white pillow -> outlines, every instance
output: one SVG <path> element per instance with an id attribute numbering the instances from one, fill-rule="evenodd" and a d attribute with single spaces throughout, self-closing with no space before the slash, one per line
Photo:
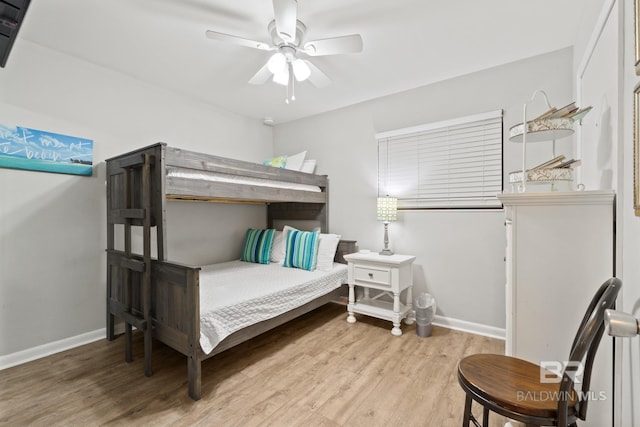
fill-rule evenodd
<path id="1" fill-rule="evenodd" d="M 276 231 L 274 237 L 271 250 L 270 257 L 270 262 L 277 263 L 282 261 L 284 256 L 282 250 L 284 243 L 284 237 L 282 231 Z"/>
<path id="2" fill-rule="evenodd" d="M 316 269 L 323 271 L 329 271 L 333 268 L 333 264 L 338 244 L 341 238 L 341 235 L 331 234 L 319 234 L 319 242 L 317 262 Z"/>
<path id="3" fill-rule="evenodd" d="M 285 169 L 300 171 L 304 162 L 306 156 L 307 150 L 302 152 L 294 155 L 287 156 L 286 160 Z"/>
<path id="4" fill-rule="evenodd" d="M 272 248 L 270 258 L 270 262 L 279 263 L 283 263 L 285 257 L 286 251 L 286 237 L 289 230 L 296 230 L 295 228 L 285 225 L 282 231 L 276 231 L 272 245 Z"/>
<path id="5" fill-rule="evenodd" d="M 300 171 L 308 173 L 313 174 L 315 173 L 316 165 L 316 160 L 304 160 L 304 161 L 300 170 Z"/>

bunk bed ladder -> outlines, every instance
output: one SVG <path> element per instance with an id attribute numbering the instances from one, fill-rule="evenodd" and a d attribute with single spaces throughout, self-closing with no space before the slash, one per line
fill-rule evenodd
<path id="1" fill-rule="evenodd" d="M 152 376 L 152 333 L 151 308 L 151 184 L 150 180 L 151 154 L 144 154 L 140 158 L 141 162 L 132 162 L 122 166 L 125 171 L 124 189 L 125 207 L 120 213 L 124 219 L 124 255 L 125 259 L 122 265 L 127 270 L 124 278 L 125 300 L 125 309 L 122 315 L 125 325 L 125 358 L 127 362 L 133 361 L 132 346 L 132 327 L 134 326 L 144 333 L 145 376 Z M 132 250 L 131 231 L 134 221 L 139 224 L 142 219 L 143 237 L 143 249 L 142 260 L 133 257 Z M 134 271 L 142 275 L 139 292 L 142 308 L 142 315 L 134 314 L 132 308 L 134 287 L 131 278 Z M 133 169 L 141 168 L 142 188 L 140 208 L 134 208 L 136 193 L 134 189 Z"/>

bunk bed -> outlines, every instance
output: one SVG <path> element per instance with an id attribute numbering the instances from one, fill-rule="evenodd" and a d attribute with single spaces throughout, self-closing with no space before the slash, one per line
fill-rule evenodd
<path id="1" fill-rule="evenodd" d="M 166 239 L 166 202 L 172 200 L 184 200 L 235 203 L 262 203 L 267 205 L 267 228 L 275 228 L 275 224 L 290 221 L 312 221 L 319 225 L 321 233 L 328 233 L 328 177 L 235 160 L 171 147 L 162 142 L 111 158 L 106 160 L 107 214 L 107 291 L 106 300 L 107 340 L 115 339 L 115 318 L 123 319 L 125 328 L 125 360 L 132 361 L 132 331 L 134 327 L 144 334 L 145 376 L 152 375 L 152 340 L 157 339 L 188 357 L 188 395 L 196 401 L 201 398 L 201 362 L 206 359 L 338 298 L 342 294 L 344 286 L 325 290 L 285 312 L 242 328 L 213 343 L 211 352 L 204 352 L 201 343 L 201 274 L 211 267 L 195 267 L 172 262 L 168 259 Z M 345 263 L 342 255 L 355 251 L 355 241 L 339 241 L 335 262 Z M 132 227 L 142 228 L 142 254 L 132 252 Z"/>

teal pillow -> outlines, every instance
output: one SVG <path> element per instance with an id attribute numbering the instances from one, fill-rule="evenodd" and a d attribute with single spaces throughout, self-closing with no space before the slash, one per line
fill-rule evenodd
<path id="1" fill-rule="evenodd" d="M 310 232 L 295 230 L 291 230 L 287 233 L 285 247 L 285 256 L 283 264 L 284 267 L 291 267 L 303 269 L 311 271 L 315 270 L 317 262 L 317 258 L 319 242 L 319 231 Z"/>
<path id="2" fill-rule="evenodd" d="M 242 261 L 265 264 L 269 263 L 270 254 L 275 234 L 275 229 L 253 229 L 249 228 L 246 233 L 244 244 L 242 249 L 241 260 Z"/>

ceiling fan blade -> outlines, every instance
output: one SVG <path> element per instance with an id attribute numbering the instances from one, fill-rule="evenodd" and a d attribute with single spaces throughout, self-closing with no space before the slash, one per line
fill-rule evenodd
<path id="1" fill-rule="evenodd" d="M 256 49 L 268 51 L 274 50 L 275 48 L 266 43 L 251 40 L 240 37 L 214 31 L 210 30 L 206 30 L 206 35 L 209 39 L 218 40 L 218 41 L 227 42 L 235 44 Z"/>
<path id="2" fill-rule="evenodd" d="M 303 52 L 310 56 L 319 56 L 352 53 L 358 53 L 362 51 L 363 47 L 362 37 L 358 34 L 351 35 L 331 38 L 310 41 L 305 43 L 303 47 Z"/>
<path id="3" fill-rule="evenodd" d="M 273 74 L 269 71 L 268 66 L 268 64 L 265 64 L 264 66 L 260 68 L 256 74 L 249 80 L 249 83 L 252 84 L 257 85 L 266 83 L 271 77 Z"/>
<path id="4" fill-rule="evenodd" d="M 308 78 L 308 81 L 318 88 L 322 88 L 327 86 L 331 84 L 331 81 L 327 75 L 319 69 L 311 62 L 307 60 L 303 61 L 309 66 L 311 73 Z"/>
<path id="5" fill-rule="evenodd" d="M 273 5 L 276 29 L 278 36 L 286 42 L 294 42 L 296 37 L 297 9 L 297 0 L 273 0 Z"/>

